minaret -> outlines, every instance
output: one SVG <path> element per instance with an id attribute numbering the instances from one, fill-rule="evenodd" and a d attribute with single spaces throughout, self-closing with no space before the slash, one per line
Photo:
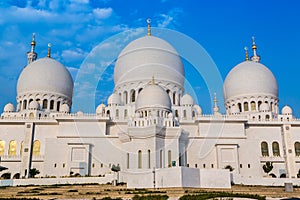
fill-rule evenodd
<path id="1" fill-rule="evenodd" d="M 249 61 L 249 57 L 248 48 L 246 47 L 244 47 L 245 53 L 245 60 L 248 61 Z"/>
<path id="2" fill-rule="evenodd" d="M 47 57 L 50 58 L 51 58 L 51 43 L 48 43 L 48 50 Z"/>
<path id="3" fill-rule="evenodd" d="M 252 44 L 253 56 L 251 58 L 252 61 L 256 62 L 260 62 L 260 57 L 261 56 L 257 55 L 256 49 L 257 51 L 257 46 L 256 45 L 254 36 L 252 36 Z"/>
<path id="4" fill-rule="evenodd" d="M 33 62 L 37 59 L 37 53 L 35 51 L 36 42 L 35 41 L 35 34 L 34 32 L 32 36 L 31 47 L 31 51 L 29 52 L 27 52 L 28 64 L 32 63 Z"/>
<path id="5" fill-rule="evenodd" d="M 147 20 L 148 25 L 147 34 L 149 36 L 151 36 L 151 20 L 149 17 Z"/>
<path id="6" fill-rule="evenodd" d="M 214 100 L 213 98 L 214 105 L 213 109 L 214 113 L 214 115 L 220 115 L 219 110 L 219 106 L 217 104 L 218 100 L 217 99 L 216 93 L 214 93 Z"/>

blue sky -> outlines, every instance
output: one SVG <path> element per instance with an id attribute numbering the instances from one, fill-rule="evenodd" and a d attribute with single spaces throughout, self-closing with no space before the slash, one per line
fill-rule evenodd
<path id="1" fill-rule="evenodd" d="M 32 32 L 36 33 L 37 51 L 39 58 L 47 56 L 47 43 L 52 43 L 52 57 L 65 65 L 75 79 L 79 69 L 84 60 L 97 45 L 115 35 L 124 31 L 133 30 L 146 27 L 146 18 L 152 18 L 152 27 L 166 28 L 180 32 L 190 37 L 199 43 L 204 48 L 214 61 L 223 79 L 234 66 L 244 60 L 244 46 L 251 47 L 251 35 L 255 36 L 261 61 L 265 65 L 273 72 L 278 81 L 279 89 L 280 109 L 285 105 L 289 105 L 293 108 L 295 116 L 300 116 L 300 47 L 300 2 L 296 0 L 244 1 L 237 0 L 233 1 L 171 0 L 54 0 L 33 0 L 29 1 L 19 0 L 0 1 L 0 108 L 2 109 L 6 103 L 11 102 L 15 103 L 17 78 L 23 68 L 27 63 L 26 52 L 30 50 L 30 43 Z M 193 72 L 193 67 L 187 64 L 185 73 L 189 84 L 193 88 L 199 104 L 206 113 L 211 113 L 211 97 L 204 82 L 198 74 Z M 104 73 L 98 84 L 95 103 L 106 102 L 107 97 L 113 90 L 113 65 L 110 65 Z M 222 87 L 218 90 L 219 106 L 223 108 Z M 82 105 L 83 111 L 92 112 L 88 110 Z"/>

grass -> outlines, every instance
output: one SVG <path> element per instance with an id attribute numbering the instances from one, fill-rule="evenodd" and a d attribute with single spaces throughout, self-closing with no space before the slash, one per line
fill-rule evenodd
<path id="1" fill-rule="evenodd" d="M 233 193 L 229 192 L 210 192 L 200 191 L 202 192 L 190 195 L 185 195 L 179 198 L 179 200 L 201 200 L 214 198 L 223 197 L 233 197 L 248 198 L 262 200 L 266 200 L 266 198 L 265 196 L 261 196 L 256 194 L 255 195 L 251 194 Z"/>

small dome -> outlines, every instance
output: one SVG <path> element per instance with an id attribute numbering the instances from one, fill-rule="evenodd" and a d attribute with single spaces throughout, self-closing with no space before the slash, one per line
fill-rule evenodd
<path id="1" fill-rule="evenodd" d="M 117 87 L 122 84 L 130 82 L 137 82 L 147 80 L 154 75 L 157 81 L 164 81 L 177 84 L 181 88 L 183 88 L 184 82 L 184 69 L 183 64 L 180 57 L 174 47 L 164 40 L 154 36 L 144 36 L 133 41 L 126 46 L 119 55 L 115 65 L 114 72 L 114 78 L 115 86 Z"/>
<path id="2" fill-rule="evenodd" d="M 181 99 L 181 100 L 180 104 L 184 106 L 190 106 L 194 105 L 194 101 L 192 97 L 188 94 L 185 94 Z"/>
<path id="3" fill-rule="evenodd" d="M 256 62 L 250 61 L 244 61 L 233 68 L 229 73 L 225 79 L 223 89 L 225 101 L 226 102 L 232 99 L 240 97 L 245 97 L 250 95 L 253 96 L 269 95 L 278 98 L 278 90 L 277 81 L 272 72 L 268 68 L 261 64 Z"/>
<path id="4" fill-rule="evenodd" d="M 67 113 L 70 111 L 70 108 L 68 104 L 63 104 L 60 109 L 60 112 Z"/>
<path id="5" fill-rule="evenodd" d="M 286 105 L 286 106 L 283 107 L 281 112 L 282 112 L 283 115 L 292 115 L 292 111 L 291 107 L 290 107 Z"/>
<path id="6" fill-rule="evenodd" d="M 104 109 L 105 109 L 106 105 L 105 107 L 105 104 L 101 103 L 101 104 L 97 106 L 96 110 L 96 114 L 102 114 Z"/>
<path id="7" fill-rule="evenodd" d="M 171 108 L 171 101 L 169 96 L 165 90 L 163 88 L 156 84 L 149 84 L 141 91 L 137 98 L 136 105 L 136 110 L 138 110 L 144 108 L 164 108 L 170 110 Z"/>
<path id="8" fill-rule="evenodd" d="M 270 111 L 270 107 L 269 104 L 268 104 L 264 102 L 265 103 L 262 103 L 259 107 L 259 111 L 263 111 L 266 112 Z"/>
<path id="9" fill-rule="evenodd" d="M 198 105 L 194 105 L 194 109 L 196 110 L 198 115 L 202 115 L 202 110 L 200 106 Z"/>
<path id="10" fill-rule="evenodd" d="M 237 105 L 233 105 L 232 107 L 231 105 L 230 114 L 236 114 L 240 113 L 240 111 Z"/>
<path id="11" fill-rule="evenodd" d="M 110 95 L 108 99 L 108 105 L 120 105 L 121 104 L 121 100 L 119 95 L 115 93 L 114 93 Z"/>
<path id="12" fill-rule="evenodd" d="M 6 104 L 4 108 L 4 112 L 14 112 L 15 109 L 13 104 L 11 103 L 7 103 L 9 104 Z"/>
<path id="13" fill-rule="evenodd" d="M 17 92 L 18 96 L 26 95 L 37 92 L 61 95 L 68 98 L 71 102 L 73 90 L 73 81 L 71 76 L 68 70 L 60 63 L 51 58 L 43 58 L 33 62 L 24 68 L 19 77 L 17 85 Z"/>
<path id="14" fill-rule="evenodd" d="M 30 110 L 39 110 L 40 108 L 40 106 L 38 102 L 34 100 L 30 102 L 29 107 Z"/>

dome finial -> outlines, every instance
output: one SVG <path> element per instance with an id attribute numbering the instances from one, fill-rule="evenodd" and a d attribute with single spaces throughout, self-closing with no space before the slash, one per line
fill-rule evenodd
<path id="1" fill-rule="evenodd" d="M 249 61 L 249 57 L 248 48 L 246 47 L 244 47 L 246 57 L 245 60 L 248 61 Z"/>
<path id="2" fill-rule="evenodd" d="M 255 43 L 255 38 L 256 37 L 252 36 L 252 44 L 253 56 L 251 58 L 252 61 L 256 62 L 260 62 L 260 56 L 258 55 L 257 54 L 256 50 L 257 51 L 256 41 Z"/>
<path id="3" fill-rule="evenodd" d="M 51 43 L 48 43 L 48 52 L 47 57 L 50 58 L 51 56 Z"/>
<path id="4" fill-rule="evenodd" d="M 151 85 L 154 85 L 155 83 L 154 74 L 153 76 L 152 74 Z"/>
<path id="5" fill-rule="evenodd" d="M 151 36 L 151 19 L 149 18 L 148 17 L 147 22 L 148 26 L 147 35 L 150 36 Z"/>
<path id="6" fill-rule="evenodd" d="M 31 50 L 28 52 L 27 53 L 28 64 L 32 63 L 33 62 L 37 59 L 37 53 L 35 51 L 36 42 L 35 41 L 35 33 L 32 34 L 31 46 Z"/>
<path id="7" fill-rule="evenodd" d="M 214 106 L 213 108 L 214 114 L 218 114 L 219 112 L 219 105 L 218 107 L 217 102 L 218 102 L 216 92 L 214 92 L 214 100 L 213 98 Z"/>

